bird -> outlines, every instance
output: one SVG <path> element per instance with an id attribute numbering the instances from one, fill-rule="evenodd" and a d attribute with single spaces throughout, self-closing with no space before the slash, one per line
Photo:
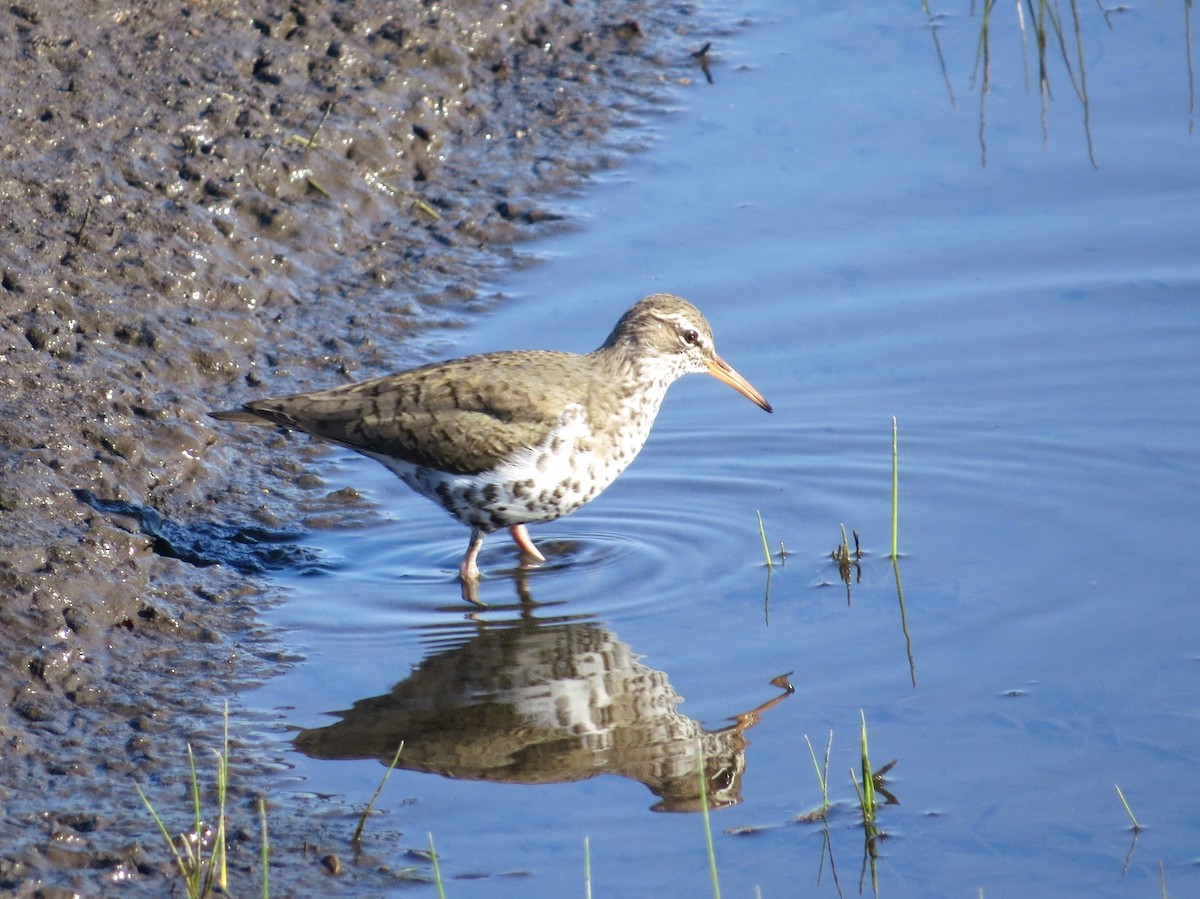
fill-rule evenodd
<path id="1" fill-rule="evenodd" d="M 607 488 L 643 448 L 669 386 L 686 373 L 707 373 L 729 385 L 768 413 L 774 410 L 764 397 L 716 352 L 710 325 L 697 307 L 678 296 L 658 292 L 629 307 L 597 350 L 584 354 L 544 350 L 513 350 L 474 355 L 433 363 L 370 380 L 307 393 L 252 400 L 235 409 L 210 412 L 218 420 L 282 426 L 337 444 L 380 462 L 417 493 L 433 501 L 472 531 L 459 571 L 464 598 L 473 599 L 480 574 L 477 559 L 486 535 L 505 527 L 527 561 L 546 561 L 529 536 L 526 525 L 554 520 L 584 506 Z"/>

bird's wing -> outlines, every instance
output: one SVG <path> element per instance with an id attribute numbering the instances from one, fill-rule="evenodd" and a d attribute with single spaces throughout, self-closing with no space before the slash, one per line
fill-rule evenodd
<path id="1" fill-rule="evenodd" d="M 534 351 L 497 353 L 437 363 L 369 381 L 318 392 L 249 402 L 239 412 L 222 416 L 242 421 L 247 414 L 372 454 L 391 456 L 420 465 L 458 474 L 473 474 L 493 467 L 519 448 L 536 445 L 546 437 L 563 406 L 586 397 L 588 386 L 572 361 L 579 358 L 563 353 Z"/>

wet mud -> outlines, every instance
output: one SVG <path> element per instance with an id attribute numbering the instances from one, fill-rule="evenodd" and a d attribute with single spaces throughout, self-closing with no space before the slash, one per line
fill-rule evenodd
<path id="1" fill-rule="evenodd" d="M 596 167 L 616 164 L 639 138 L 627 129 L 665 101 L 670 86 L 699 76 L 693 52 L 712 32 L 684 5 L 523 2 L 144 2 L 21 0 L 0 10 L 0 229 L 0 884 L 0 895 L 163 895 L 172 877 L 164 844 L 133 786 L 139 783 L 175 821 L 187 821 L 187 743 L 201 751 L 220 745 L 221 707 L 231 702 L 231 866 L 242 891 L 257 880 L 257 797 L 268 798 L 275 894 L 312 895 L 354 889 L 387 890 L 394 871 L 376 861 L 322 863 L 347 840 L 354 819 L 280 788 L 287 766 L 267 751 L 281 722 L 238 705 L 238 693 L 294 662 L 284 642 L 260 623 L 259 610 L 277 600 L 263 573 L 313 564 L 302 544 L 305 530 L 372 514 L 354 491 L 329 492 L 319 477 L 320 448 L 265 432 L 224 441 L 205 414 L 251 394 L 326 386 L 403 367 L 407 342 L 430 326 L 452 323 L 501 298 L 483 295 L 489 279 L 519 259 L 518 241 L 566 226 L 554 202 Z"/>

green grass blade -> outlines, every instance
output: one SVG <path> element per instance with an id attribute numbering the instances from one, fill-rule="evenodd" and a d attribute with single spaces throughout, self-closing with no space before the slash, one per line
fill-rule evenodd
<path id="1" fill-rule="evenodd" d="M 224 709 L 223 738 L 222 750 L 217 753 L 217 779 L 218 823 L 213 849 L 213 859 L 217 869 L 217 881 L 222 891 L 228 892 L 227 842 L 226 803 L 228 782 L 229 732 L 228 702 L 226 701 Z"/>
<path id="2" fill-rule="evenodd" d="M 590 839 L 585 836 L 584 841 L 584 864 L 585 886 L 585 899 L 592 899 L 592 882 L 590 852 Z"/>
<path id="3" fill-rule="evenodd" d="M 1116 792 L 1126 812 L 1132 823 L 1133 831 L 1138 832 L 1143 828 L 1136 818 L 1121 789 L 1118 784 L 1113 784 Z"/>
<path id="4" fill-rule="evenodd" d="M 269 899 L 270 894 L 269 881 L 269 860 L 270 856 L 268 834 L 266 806 L 266 800 L 260 797 L 258 801 L 261 833 L 261 842 L 260 857 L 262 869 L 261 899 Z"/>
<path id="5" fill-rule="evenodd" d="M 150 813 L 153 819 L 157 825 L 173 855 L 178 869 L 186 884 L 190 884 L 190 879 L 188 875 L 188 867 L 185 862 L 163 821 L 152 804 L 139 785 L 135 784 L 135 789 Z M 193 891 L 189 889 L 189 896 L 194 895 Z"/>
<path id="6" fill-rule="evenodd" d="M 760 510 L 756 510 L 756 512 L 766 565 L 770 569 L 774 567 L 773 559 L 772 559 L 767 540 L 763 521 Z"/>
<path id="7" fill-rule="evenodd" d="M 224 707 L 223 736 L 223 748 L 219 784 L 220 822 L 221 878 L 220 882 L 223 890 L 227 890 L 228 886 L 227 857 L 227 827 L 225 814 L 227 793 L 229 766 L 229 716 L 228 701 L 226 700 Z"/>
<path id="8" fill-rule="evenodd" d="M 195 844 L 185 836 L 183 842 L 189 864 L 185 877 L 190 895 L 204 897 L 211 891 L 211 865 L 204 865 L 202 840 L 203 832 L 201 801 L 199 783 L 192 747 L 188 743 L 187 748 L 192 794 L 194 818 L 192 833 L 195 839 Z"/>
<path id="9" fill-rule="evenodd" d="M 430 831 L 428 835 L 430 855 L 433 869 L 435 883 L 439 899 L 446 899 L 446 896 L 441 874 L 438 855 L 435 848 L 434 839 Z M 397 755 L 400 753 L 398 749 Z"/>
<path id="10" fill-rule="evenodd" d="M 195 833 L 199 834 L 202 826 L 201 815 L 201 803 L 198 778 L 196 768 L 192 747 L 189 743 L 186 748 L 188 756 L 193 805 L 194 817 L 193 829 Z"/>
<path id="11" fill-rule="evenodd" d="M 874 821 L 876 809 L 876 803 L 874 787 L 874 779 L 868 752 L 867 730 L 865 720 L 865 713 L 860 708 L 861 726 L 861 765 L 863 781 L 863 787 L 861 793 L 863 815 L 866 822 Z"/>
<path id="12" fill-rule="evenodd" d="M 804 736 L 819 784 L 822 798 L 821 812 L 823 817 L 829 808 L 828 793 L 828 767 L 833 734 L 831 729 L 824 759 L 824 771 L 816 756 L 814 749 L 807 735 Z"/>
<path id="13" fill-rule="evenodd" d="M 891 558 L 898 559 L 898 454 L 897 431 L 897 420 L 893 416 L 892 443 L 892 494 L 891 517 Z"/>
<path id="14" fill-rule="evenodd" d="M 720 899 L 721 895 L 709 810 L 703 748 L 699 741 L 697 741 L 699 792 L 708 859 L 714 899 Z"/>
<path id="15" fill-rule="evenodd" d="M 392 772 L 398 763 L 404 744 L 402 740 L 392 760 L 362 814 L 351 840 L 352 844 L 356 846 L 360 843 L 366 820 Z"/>

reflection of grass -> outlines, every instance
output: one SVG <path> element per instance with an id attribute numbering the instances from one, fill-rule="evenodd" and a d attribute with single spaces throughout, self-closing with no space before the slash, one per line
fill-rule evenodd
<path id="1" fill-rule="evenodd" d="M 947 89 L 952 109 L 956 107 L 956 100 L 946 64 L 938 32 L 941 22 L 946 17 L 943 13 L 933 14 L 928 4 L 928 0 L 922 0 L 922 9 L 925 14 L 937 55 L 942 76 Z"/>
<path id="2" fill-rule="evenodd" d="M 1185 28 L 1189 105 L 1189 134 L 1193 133 L 1194 129 L 1195 97 L 1195 80 L 1193 55 L 1191 16 L 1192 0 L 1185 0 L 1184 7 Z"/>
<path id="3" fill-rule="evenodd" d="M 1122 876 L 1128 870 L 1137 841 L 1139 835 L 1143 828 L 1131 808 L 1119 785 L 1114 784 L 1114 788 L 1123 807 L 1131 822 L 1131 829 L 1133 838 L 1126 856 L 1124 866 L 1122 870 Z M 1160 892 L 1162 899 L 1167 899 L 1168 893 L 1165 875 L 1165 866 L 1160 859 L 1158 863 Z"/>
<path id="4" fill-rule="evenodd" d="M 228 710 L 226 707 L 222 749 L 213 752 L 216 759 L 216 827 L 205 824 L 200 794 L 201 785 L 191 746 L 187 747 L 193 819 L 191 829 L 175 838 L 145 792 L 135 783 L 135 788 L 166 841 L 174 857 L 187 899 L 208 899 L 229 894 L 226 839 L 227 829 L 226 806 L 229 772 Z M 703 826 L 714 899 L 721 897 L 708 801 L 703 752 L 698 743 L 699 761 L 698 772 Z M 260 798 L 256 803 L 261 831 L 261 899 L 270 898 L 269 869 L 270 847 L 268 840 L 266 801 Z M 364 824 L 399 758 L 403 747 L 401 743 L 366 807 L 351 838 L 352 845 L 357 852 L 360 848 Z M 429 859 L 438 899 L 447 899 L 434 836 L 429 832 L 427 852 L 412 850 Z M 592 892 L 590 840 L 584 837 L 584 864 L 585 896 L 590 899 Z M 329 870 L 331 874 L 339 874 L 337 866 Z M 826 772 L 830 751 L 826 749 Z"/>
<path id="5" fill-rule="evenodd" d="M 1090 102 L 1087 84 L 1082 25 L 1078 0 L 1069 0 L 1070 23 L 1065 23 L 1058 3 L 1051 0 L 1018 0 L 1015 4 L 1016 23 L 1020 36 L 1027 89 L 1029 84 L 1028 67 L 1030 34 L 1036 50 L 1037 83 L 1040 100 L 1043 147 L 1047 144 L 1049 135 L 1048 110 L 1052 99 L 1051 70 L 1055 59 L 1060 61 L 1068 81 L 1082 108 L 1083 128 L 1089 161 L 1096 167 L 1090 124 Z M 992 81 L 994 0 L 983 0 L 979 7 L 980 18 L 971 84 L 979 84 L 980 98 L 978 134 L 982 164 L 987 165 L 987 142 L 986 135 L 987 101 Z M 940 38 L 946 14 L 932 12 L 928 0 L 922 0 L 921 6 L 932 35 L 939 65 L 953 106 L 955 101 Z M 1190 24 L 1187 24 L 1189 81 L 1189 97 L 1194 96 L 1191 73 Z M 1124 11 L 1124 6 L 1106 10 L 1101 4 L 1100 9 L 1111 28 L 1111 13 Z M 1185 0 L 1185 17 L 1190 17 L 1191 0 Z M 971 15 L 977 7 L 972 2 Z"/>
<path id="6" fill-rule="evenodd" d="M 1119 785 L 1114 784 L 1114 788 L 1123 807 L 1131 822 L 1131 828 L 1132 838 L 1126 854 L 1122 871 L 1122 877 L 1128 871 L 1142 827 L 1134 814 Z M 1166 898 L 1165 879 L 1162 883 L 1164 899 Z"/>
<path id="7" fill-rule="evenodd" d="M 1050 82 L 1051 38 L 1057 49 L 1056 57 L 1061 58 L 1069 81 L 1082 106 L 1084 130 L 1089 160 L 1096 167 L 1090 128 L 1090 105 L 1087 89 L 1081 26 L 1077 0 L 1071 0 L 1070 5 L 1075 51 L 1075 64 L 1067 44 L 1066 32 L 1056 4 L 1043 0 L 1025 0 L 1025 6 L 1018 0 L 1016 10 L 1023 50 L 1027 46 L 1026 13 L 1030 19 L 1037 51 L 1038 85 L 1041 104 L 1041 121 L 1044 147 L 1048 141 L 1048 105 L 1052 95 Z M 991 15 L 996 0 L 984 0 L 977 50 L 975 75 L 979 75 L 982 67 L 979 137 L 983 162 L 986 166 L 986 101 L 991 75 L 990 53 Z"/>
<path id="8" fill-rule="evenodd" d="M 858 797 L 864 835 L 863 848 L 864 856 L 863 879 L 869 871 L 873 891 L 877 897 L 879 893 L 876 865 L 879 840 L 887 835 L 875 825 L 879 805 L 898 805 L 899 801 L 886 784 L 885 777 L 898 762 L 895 758 L 876 769 L 870 760 L 864 711 L 860 711 L 860 766 L 862 781 L 852 767 L 850 773 Z M 834 858 L 833 843 L 829 827 L 831 815 L 836 815 L 839 805 L 830 803 L 828 793 L 828 770 L 833 738 L 831 730 L 826 746 L 823 765 L 819 760 L 809 737 L 804 737 L 821 791 L 822 800 L 819 808 L 795 816 L 787 821 L 775 824 L 742 826 L 727 828 L 724 833 L 732 835 L 755 835 L 771 829 L 793 825 L 820 824 L 822 838 L 821 860 L 817 878 L 819 885 L 825 866 L 825 856 L 829 858 L 829 869 L 839 896 L 843 895 Z M 860 880 L 860 895 L 863 891 L 864 881 Z"/>

